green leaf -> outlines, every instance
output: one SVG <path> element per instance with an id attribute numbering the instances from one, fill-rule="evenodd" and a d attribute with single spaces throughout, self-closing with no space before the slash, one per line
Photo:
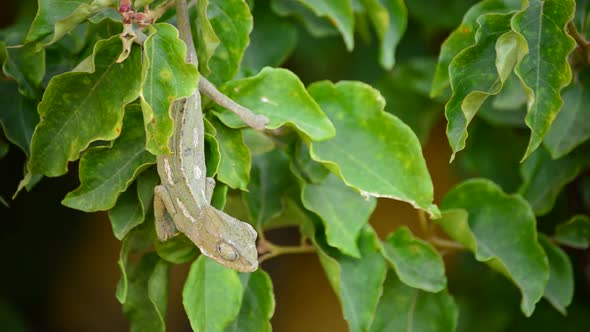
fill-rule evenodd
<path id="1" fill-rule="evenodd" d="M 12 82 L 6 82 L 4 81 L 0 83 L 0 110 L 0 124 L 7 139 L 11 142 L 19 147 L 25 154 L 28 158 L 30 149 L 32 135 L 35 127 L 39 121 L 39 117 L 36 111 L 36 104 L 31 100 L 21 95 L 17 89 L 17 85 Z"/>
<path id="2" fill-rule="evenodd" d="M 546 299 L 559 311 L 566 316 L 566 307 L 570 305 L 574 294 L 574 278 L 572 265 L 568 256 L 561 248 L 551 243 L 547 237 L 543 235 L 540 235 L 539 240 L 548 258 L 550 270 L 550 276 L 545 290 L 544 297 Z"/>
<path id="3" fill-rule="evenodd" d="M 590 218 L 585 215 L 576 215 L 565 223 L 557 226 L 555 232 L 555 241 L 563 245 L 579 249 L 587 249 L 590 245 Z"/>
<path id="4" fill-rule="evenodd" d="M 193 28 L 193 37 L 199 61 L 199 72 L 205 75 L 210 74 L 209 62 L 220 42 L 219 38 L 216 34 L 212 25 L 207 16 L 207 9 L 209 5 L 209 0 L 202 0 L 197 2 L 196 6 L 190 13 L 190 15 L 195 17 L 194 21 L 196 22 L 196 29 Z"/>
<path id="5" fill-rule="evenodd" d="M 561 110 L 556 117 L 544 140 L 544 145 L 549 151 L 553 159 L 559 159 L 590 138 L 590 116 L 585 107 L 590 103 L 590 74 L 586 69 L 578 75 L 579 81 L 564 90 L 562 97 L 564 102 Z"/>
<path id="6" fill-rule="evenodd" d="M 156 157 L 145 150 L 145 134 L 139 105 L 134 104 L 127 107 L 121 135 L 115 142 L 112 147 L 98 147 L 88 149 L 81 158 L 79 167 L 80 185 L 77 189 L 67 194 L 62 201 L 63 205 L 76 209 L 88 212 L 107 210 L 114 206 L 120 193 L 125 191 L 137 176 L 145 169 L 156 162 Z"/>
<path id="7" fill-rule="evenodd" d="M 239 189 L 245 191 L 248 185 L 250 178 L 250 170 L 252 162 L 250 152 L 248 148 L 244 143 L 241 130 L 228 128 L 216 118 L 210 119 L 216 130 L 215 138 L 219 145 L 220 161 L 217 173 L 217 179 L 234 189 Z"/>
<path id="8" fill-rule="evenodd" d="M 377 203 L 375 198 L 371 197 L 365 200 L 358 192 L 351 188 L 346 186 L 336 175 L 332 174 L 325 178 L 322 182 L 316 184 L 312 183 L 306 183 L 302 185 L 301 199 L 305 208 L 317 214 L 323 220 L 326 230 L 326 237 L 327 243 L 331 246 L 339 249 L 342 253 L 356 258 L 360 258 L 360 252 L 357 245 L 357 240 L 362 229 L 367 223 Z"/>
<path id="9" fill-rule="evenodd" d="M 94 49 L 93 72 L 71 72 L 56 76 L 51 80 L 43 96 L 43 101 L 37 106 L 41 120 L 33 135 L 31 149 L 31 157 L 27 165 L 30 172 L 34 174 L 44 174 L 50 176 L 58 176 L 67 172 L 67 162 L 78 159 L 80 152 L 88 147 L 91 142 L 99 140 L 111 140 L 119 136 L 124 106 L 138 97 L 141 78 L 141 53 L 138 47 L 134 47 L 128 59 L 123 63 L 117 65 L 116 61 L 121 49 L 121 41 L 117 35 L 107 40 L 98 42 Z"/>
<path id="10" fill-rule="evenodd" d="M 7 154 L 9 152 L 9 148 L 10 146 L 3 136 L 0 136 L 0 159 L 4 158 Z M 3 204 L 6 205 L 8 204 Z"/>
<path id="11" fill-rule="evenodd" d="M 379 62 L 386 70 L 391 70 L 395 63 L 395 53 L 397 46 L 406 30 L 408 17 L 407 9 L 403 0 L 360 0 L 368 15 L 380 41 Z"/>
<path id="12" fill-rule="evenodd" d="M 330 175 L 330 171 L 322 164 L 312 159 L 310 155 L 309 148 L 304 142 L 297 142 L 292 149 L 292 154 L 293 154 L 290 167 L 293 174 L 299 179 L 301 183 L 308 182 L 312 184 L 320 184 Z"/>
<path id="13" fill-rule="evenodd" d="M 323 140 L 333 137 L 335 133 L 333 125 L 307 91 L 297 76 L 288 70 L 267 67 L 255 76 L 228 82 L 223 89 L 227 96 L 256 113 L 267 116 L 270 121 L 266 126 L 267 129 L 276 129 L 286 124 L 292 125 L 303 134 L 316 141 Z M 242 126 L 243 122 L 233 113 L 220 107 L 217 108 L 219 118 L 227 125 L 233 128 Z"/>
<path id="14" fill-rule="evenodd" d="M 399 280 L 394 271 L 390 270 L 383 286 L 383 291 L 370 332 L 393 331 L 422 332 L 450 332 L 455 331 L 459 315 L 459 311 L 452 297 L 445 291 L 434 293 L 425 292 L 419 289 L 409 287 Z"/>
<path id="15" fill-rule="evenodd" d="M 244 76 L 249 76 L 258 72 L 265 66 L 278 67 L 284 63 L 295 48 L 297 41 L 297 31 L 295 25 L 289 21 L 275 15 L 261 3 L 256 5 L 253 14 L 255 18 L 252 32 L 250 35 L 250 43 L 245 52 L 243 60 L 241 64 L 241 71 Z"/>
<path id="16" fill-rule="evenodd" d="M 547 258 L 537 240 L 536 221 L 532 210 L 521 196 L 505 194 L 498 186 L 488 180 L 477 179 L 464 182 L 453 189 L 445 196 L 442 205 L 443 210 L 460 209 L 465 209 L 449 211 L 443 214 L 443 218 L 437 221 L 449 236 L 466 247 L 474 253 L 478 261 L 486 262 L 512 280 L 522 293 L 521 308 L 526 316 L 530 316 L 533 312 L 536 304 L 542 296 L 549 277 L 549 270 Z"/>
<path id="17" fill-rule="evenodd" d="M 163 259 L 174 264 L 183 264 L 195 260 L 199 253 L 194 243 L 183 234 L 179 234 L 163 242 L 159 241 L 155 241 L 155 248 L 158 255 Z"/>
<path id="18" fill-rule="evenodd" d="M 514 31 L 521 34 L 527 42 L 530 52 L 516 66 L 515 71 L 525 86 L 528 108 L 525 122 L 531 130 L 531 138 L 523 159 L 526 159 L 539 147 L 563 103 L 560 94 L 560 90 L 571 82 L 571 69 L 567 60 L 575 45 L 574 41 L 565 30 L 566 24 L 573 19 L 575 8 L 575 0 L 527 0 L 528 6 L 515 15 L 511 24 Z"/>
<path id="19" fill-rule="evenodd" d="M 242 131 L 244 142 L 250 151 L 251 155 L 255 156 L 258 155 L 263 154 L 272 150 L 275 149 L 275 142 L 271 138 L 260 132 L 252 129 L 244 128 Z"/>
<path id="20" fill-rule="evenodd" d="M 123 303 L 123 312 L 130 321 L 130 331 L 135 332 L 162 332 L 166 330 L 165 325 L 165 318 L 167 305 L 168 291 L 168 285 L 170 265 L 161 259 L 154 253 L 150 253 L 143 256 L 139 262 L 130 266 L 128 272 L 128 294 L 126 299 Z"/>
<path id="21" fill-rule="evenodd" d="M 2 68 L 6 75 L 13 78 L 17 81 L 20 94 L 32 99 L 38 99 L 41 94 L 41 83 L 45 74 L 46 68 L 46 53 L 43 49 L 39 50 L 35 49 L 34 45 L 27 45 L 16 47 L 4 48 L 3 42 L 0 42 L 0 53 L 3 47 L 6 53 L 6 58 Z"/>
<path id="22" fill-rule="evenodd" d="M 250 183 L 248 185 L 248 191 L 243 194 L 249 214 L 251 220 L 256 229 L 262 229 L 265 224 L 272 218 L 280 214 L 283 209 L 283 196 L 287 188 L 291 183 L 291 174 L 289 168 L 289 158 L 280 150 L 273 150 L 269 152 L 255 157 L 253 160 Z"/>
<path id="23" fill-rule="evenodd" d="M 437 67 L 433 81 L 431 91 L 431 97 L 439 96 L 447 90 L 450 84 L 448 69 L 453 59 L 464 49 L 474 44 L 476 32 L 478 28 L 477 19 L 482 15 L 488 13 L 506 13 L 512 10 L 520 9 L 521 5 L 519 0 L 485 0 L 477 3 L 466 12 L 461 25 L 456 28 L 442 44 Z M 445 2 L 445 11 L 448 4 Z"/>
<path id="24" fill-rule="evenodd" d="M 408 227 L 404 226 L 399 228 L 388 236 L 382 247 L 382 252 L 384 256 L 392 265 L 399 279 L 408 286 L 430 292 L 438 292 L 446 288 L 447 282 L 443 260 L 439 253 L 427 242 L 414 237 Z"/>
<path id="25" fill-rule="evenodd" d="M 159 176 L 154 168 L 152 168 L 141 173 L 136 182 L 136 186 L 132 188 L 129 187 L 119 196 L 115 205 L 108 213 L 112 226 L 115 237 L 120 240 L 124 238 L 132 229 L 144 222 L 147 214 L 153 204 L 153 194 L 154 188 L 160 181 Z"/>
<path id="26" fill-rule="evenodd" d="M 214 189 L 214 190 L 211 201 L 211 205 L 219 210 L 223 210 L 227 202 L 228 186 L 223 183 L 217 183 Z"/>
<path id="27" fill-rule="evenodd" d="M 338 35 L 339 31 L 335 27 L 333 23 L 329 21 L 324 17 L 319 17 L 308 7 L 304 5 L 301 1 L 283 0 L 271 0 L 271 9 L 280 16 L 295 16 L 305 27 L 311 35 L 318 38 L 322 37 Z"/>
<path id="28" fill-rule="evenodd" d="M 580 157 L 576 154 L 568 155 L 557 160 L 552 160 L 548 153 L 545 149 L 540 148 L 531 155 L 525 162 L 521 164 L 520 170 L 523 180 L 519 192 L 529 203 L 536 215 L 543 215 L 551 211 L 558 195 L 564 187 L 567 184 L 574 180 L 580 172 L 581 168 Z"/>
<path id="29" fill-rule="evenodd" d="M 344 316 L 348 323 L 349 331 L 354 332 L 367 331 L 374 316 L 382 291 L 382 285 L 385 279 L 387 268 L 386 262 L 379 252 L 379 244 L 377 236 L 370 226 L 366 226 L 359 236 L 359 247 L 362 258 L 358 259 L 341 254 L 328 246 L 321 233 L 315 232 L 313 224 L 309 221 L 303 225 L 302 230 L 315 244 L 319 258 L 329 282 L 340 300 Z"/>
<path id="30" fill-rule="evenodd" d="M 343 38 L 347 48 L 350 52 L 354 47 L 354 18 L 351 0 L 337 1 L 339 0 L 297 0 L 313 11 L 316 15 L 327 18 L 339 31 Z"/>
<path id="31" fill-rule="evenodd" d="M 489 96 L 498 94 L 511 73 L 515 65 L 523 58 L 527 51 L 526 43 L 520 35 L 510 31 L 510 21 L 513 14 L 486 14 L 479 17 L 477 22 L 480 26 L 476 35 L 476 43 L 460 52 L 452 61 L 449 68 L 449 73 L 453 92 L 451 98 L 445 106 L 445 115 L 448 121 L 447 130 L 447 136 L 453 152 L 451 162 L 454 158 L 456 153 L 464 148 L 467 137 L 467 127 L 483 103 Z"/>
<path id="32" fill-rule="evenodd" d="M 477 115 L 489 123 L 497 127 L 504 127 L 527 128 L 524 120 L 526 113 L 526 95 L 519 79 L 515 74 L 511 74 L 503 85 L 502 91 L 491 99 L 487 99 L 481 106 Z M 521 148 L 524 150 L 526 146 Z M 522 155 L 522 151 L 519 153 Z"/>
<path id="33" fill-rule="evenodd" d="M 244 291 L 241 309 L 237 319 L 230 324 L 225 330 L 225 332 L 254 331 L 259 332 L 268 332 L 272 331 L 270 321 L 275 309 L 275 303 L 271 280 L 267 273 L 260 269 L 252 273 L 241 273 L 240 278 Z"/>
<path id="34" fill-rule="evenodd" d="M 93 1 L 89 0 L 39 0 L 39 8 L 35 18 L 26 37 L 26 42 L 33 42 L 53 34 L 52 39 L 45 44 L 47 45 L 52 44 L 72 30 L 81 23 L 103 9 L 115 5 L 115 0 L 97 0 Z"/>
<path id="35" fill-rule="evenodd" d="M 243 288 L 237 272 L 225 267 L 206 257 L 201 255 L 191 266 L 182 294 L 184 307 L 189 319 L 192 329 L 196 332 L 210 332 L 223 331 L 239 314 L 243 296 Z"/>
<path id="36" fill-rule="evenodd" d="M 210 0 L 207 10 L 207 16 L 220 42 L 209 61 L 209 66 L 211 70 L 211 75 L 207 78 L 213 83 L 218 85 L 231 79 L 237 74 L 243 55 L 249 43 L 249 34 L 252 29 L 253 22 L 251 13 L 247 4 L 244 0 Z"/>
<path id="37" fill-rule="evenodd" d="M 322 142 L 312 142 L 311 153 L 312 158 L 323 163 L 342 178 L 346 184 L 370 196 L 391 198 L 404 201 L 424 210 L 435 216 L 439 213 L 437 207 L 432 204 L 433 196 L 433 186 L 421 150 L 420 143 L 411 129 L 396 117 L 383 111 L 385 101 L 378 91 L 365 84 L 357 82 L 342 82 L 335 84 L 326 81 L 312 84 L 308 90 L 336 126 L 337 136 Z"/>
<path id="38" fill-rule="evenodd" d="M 169 141 L 172 136 L 174 124 L 170 114 L 174 101 L 178 99 L 188 97 L 197 89 L 198 81 L 198 72 L 194 65 L 186 63 L 185 59 L 186 53 L 186 46 L 179 37 L 178 31 L 171 25 L 164 22 L 150 26 L 150 33 L 144 44 L 144 57 L 143 62 L 146 78 L 142 85 L 141 102 L 147 136 L 146 149 L 156 155 L 170 153 L 169 146 Z"/>

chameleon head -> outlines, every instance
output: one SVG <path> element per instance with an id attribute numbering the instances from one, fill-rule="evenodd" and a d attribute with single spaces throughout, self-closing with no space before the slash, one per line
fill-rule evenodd
<path id="1" fill-rule="evenodd" d="M 212 207 L 209 206 L 205 208 L 206 218 L 204 222 L 205 230 L 208 234 L 207 239 L 200 247 L 202 253 L 223 265 L 232 269 L 242 272 L 254 272 L 258 267 L 258 254 L 256 246 L 256 240 L 257 234 L 251 225 L 236 219 Z"/>

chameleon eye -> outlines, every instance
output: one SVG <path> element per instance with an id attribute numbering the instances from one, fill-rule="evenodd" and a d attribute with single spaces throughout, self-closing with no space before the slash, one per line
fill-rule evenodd
<path id="1" fill-rule="evenodd" d="M 219 241 L 221 242 L 218 242 L 216 247 L 217 251 L 222 258 L 228 261 L 234 261 L 238 259 L 239 255 L 235 248 L 230 244 L 224 241 Z"/>

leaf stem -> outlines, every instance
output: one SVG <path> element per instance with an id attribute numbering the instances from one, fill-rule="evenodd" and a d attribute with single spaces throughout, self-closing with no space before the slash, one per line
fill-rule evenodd
<path id="1" fill-rule="evenodd" d="M 259 264 L 260 264 L 267 260 L 281 255 L 290 254 L 310 253 L 316 250 L 314 246 L 308 244 L 302 239 L 300 246 L 283 246 L 277 245 L 271 242 L 266 239 L 262 230 L 259 230 L 260 238 L 258 246 L 259 250 L 262 254 L 259 258 Z"/>
<path id="2" fill-rule="evenodd" d="M 233 112 L 250 127 L 257 130 L 264 130 L 265 125 L 270 121 L 265 115 L 257 115 L 250 110 L 237 103 L 221 92 L 209 81 L 205 77 L 201 75 L 199 79 L 199 90 L 213 100 L 219 105 Z"/>
<path id="3" fill-rule="evenodd" d="M 567 28 L 569 35 L 573 37 L 584 56 L 584 60 L 586 64 L 590 64 L 590 43 L 586 40 L 584 36 L 578 32 L 576 27 L 572 20 L 567 24 Z"/>
<path id="4" fill-rule="evenodd" d="M 429 242 L 430 242 L 435 246 L 442 249 L 460 250 L 464 250 L 465 248 L 464 246 L 454 241 L 448 240 L 434 236 L 429 238 Z"/>

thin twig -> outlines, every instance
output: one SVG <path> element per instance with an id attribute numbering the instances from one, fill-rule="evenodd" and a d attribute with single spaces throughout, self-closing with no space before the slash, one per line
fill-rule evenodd
<path id="1" fill-rule="evenodd" d="M 265 126 L 270 120 L 264 115 L 255 114 L 250 110 L 237 103 L 222 93 L 209 81 L 205 77 L 201 76 L 199 80 L 199 90 L 213 100 L 219 105 L 233 112 L 250 127 L 256 130 L 264 130 Z"/>
<path id="2" fill-rule="evenodd" d="M 464 250 L 465 248 L 464 246 L 454 241 L 452 241 L 440 238 L 433 236 L 428 239 L 430 243 L 431 243 L 435 246 L 443 249 L 460 250 Z"/>
<path id="3" fill-rule="evenodd" d="M 260 264 L 269 259 L 282 255 L 289 254 L 293 254 L 308 253 L 315 252 L 315 247 L 309 245 L 301 246 L 278 246 L 274 245 L 271 251 L 259 257 L 259 262 Z"/>
<path id="4" fill-rule="evenodd" d="M 590 43 L 586 40 L 584 36 L 578 32 L 576 27 L 572 20 L 567 24 L 567 28 L 569 35 L 573 37 L 584 56 L 584 60 L 586 64 L 590 64 Z"/>

